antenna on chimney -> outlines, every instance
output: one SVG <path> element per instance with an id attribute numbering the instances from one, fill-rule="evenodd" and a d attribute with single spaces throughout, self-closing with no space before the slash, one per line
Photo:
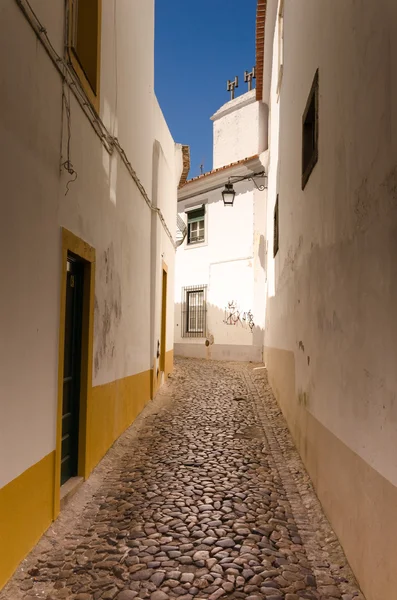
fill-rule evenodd
<path id="1" fill-rule="evenodd" d="M 244 82 L 247 83 L 248 83 L 248 91 L 251 91 L 252 89 L 252 85 L 253 79 L 256 79 L 256 67 L 253 67 L 252 71 L 251 72 L 245 71 L 244 74 Z"/>
<path id="2" fill-rule="evenodd" d="M 238 76 L 236 76 L 234 81 L 227 80 L 227 91 L 230 92 L 231 96 L 231 100 L 235 98 L 235 89 L 238 88 Z"/>

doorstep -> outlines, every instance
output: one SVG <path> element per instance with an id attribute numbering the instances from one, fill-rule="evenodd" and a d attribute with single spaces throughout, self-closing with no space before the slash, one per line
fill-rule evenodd
<path id="1" fill-rule="evenodd" d="M 61 486 L 60 491 L 60 507 L 62 511 L 76 492 L 83 482 L 85 478 L 76 476 L 71 478 Z"/>

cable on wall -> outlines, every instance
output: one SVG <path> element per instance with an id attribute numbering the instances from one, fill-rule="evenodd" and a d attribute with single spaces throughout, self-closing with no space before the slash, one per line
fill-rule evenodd
<path id="1" fill-rule="evenodd" d="M 158 215 L 164 229 L 175 249 L 176 244 L 163 215 L 159 208 L 154 207 L 144 187 L 129 160 L 117 137 L 114 137 L 110 134 L 105 125 L 89 101 L 85 92 L 73 70 L 69 64 L 58 54 L 50 40 L 46 29 L 41 23 L 39 19 L 28 0 L 15 0 L 15 1 L 33 30 L 51 60 L 55 66 L 63 81 L 63 85 L 68 87 L 72 92 L 83 111 L 89 120 L 95 132 L 110 155 L 116 150 L 123 162 L 149 208 Z M 74 171 L 71 175 L 76 175 L 75 180 L 77 176 L 68 158 L 65 164 Z"/>
<path id="2" fill-rule="evenodd" d="M 61 166 L 67 171 L 72 178 L 67 182 L 65 196 L 68 194 L 70 184 L 76 181 L 78 175 L 74 168 L 70 158 L 71 154 L 70 148 L 71 140 L 71 120 L 70 97 L 70 88 L 67 88 L 68 94 L 65 93 L 65 86 L 63 81 L 62 86 L 62 98 L 64 113 L 66 114 L 67 128 L 67 156 L 65 161 L 61 162 Z M 63 127 L 63 117 L 62 119 L 62 129 Z"/>

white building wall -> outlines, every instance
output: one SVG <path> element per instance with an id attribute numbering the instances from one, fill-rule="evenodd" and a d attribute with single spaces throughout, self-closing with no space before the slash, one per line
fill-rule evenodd
<path id="1" fill-rule="evenodd" d="M 277 98 L 278 59 L 277 25 L 274 46 L 270 108 L 270 157 L 268 226 L 270 247 L 275 198 L 279 194 L 280 248 L 275 260 L 268 252 L 269 291 L 265 351 L 270 380 L 326 510 L 367 597 L 372 600 L 393 596 L 397 585 L 393 560 L 396 532 L 394 514 L 397 498 L 397 414 L 395 396 L 397 385 L 395 362 L 397 275 L 395 266 L 397 119 L 396 36 L 397 6 L 390 0 L 373 3 L 310 1 L 301 3 L 285 0 L 284 33 L 284 70 L 279 102 Z M 317 67 L 319 71 L 319 159 L 303 192 L 301 185 L 302 116 Z"/>
<path id="2" fill-rule="evenodd" d="M 214 124 L 213 129 L 213 168 L 215 169 L 261 153 L 266 149 L 266 137 L 267 123 L 265 105 L 256 101 L 255 89 L 230 101 L 220 108 L 211 118 Z"/>
<path id="3" fill-rule="evenodd" d="M 117 153 L 108 154 L 71 93 L 71 158 L 77 177 L 65 194 L 70 175 L 61 169 L 62 87 L 59 75 L 15 2 L 10 1 L 0 6 L 0 40 L 3 92 L 0 96 L 0 129 L 4 152 L 0 171 L 2 180 L 0 248 L 4 261 L 0 299 L 1 328 L 0 359 L 0 488 L 55 449 L 58 372 L 58 345 L 61 275 L 61 227 L 67 228 L 96 249 L 96 264 L 93 387 L 151 369 L 155 358 L 151 339 L 159 336 L 159 316 L 151 331 L 151 230 L 153 214 Z M 159 195 L 157 199 L 171 233 L 175 235 L 176 189 L 181 169 L 181 161 L 153 93 L 153 3 L 141 0 L 133 3 L 107 0 L 103 2 L 101 64 L 100 116 L 111 132 L 116 134 L 149 197 L 152 193 L 153 147 L 158 141 L 160 158 L 158 169 Z M 64 1 L 46 2 L 37 0 L 32 3 L 55 48 L 63 54 Z M 156 215 L 159 239 L 156 260 L 160 266 L 162 255 L 169 268 L 169 287 L 167 349 L 172 350 L 174 249 Z M 161 311 L 161 282 L 154 299 L 157 313 Z M 66 126 L 63 120 L 63 161 L 65 157 Z"/>
<path id="4" fill-rule="evenodd" d="M 108 26 L 102 28 L 101 116 L 111 133 L 115 122 L 115 134 L 120 140 L 145 189 L 150 191 L 152 180 L 152 149 L 154 134 L 153 128 L 154 76 L 154 1 L 136 0 L 132 2 L 116 0 L 102 0 L 102 22 L 111 25 L 116 18 L 116 27 Z"/>
<path id="5" fill-rule="evenodd" d="M 266 191 L 258 191 L 253 182 L 247 179 L 238 181 L 238 177 L 247 177 L 252 173 L 263 172 L 267 155 L 263 152 L 267 146 L 267 107 L 262 103 L 256 101 L 255 89 L 225 104 L 213 115 L 214 171 L 223 167 L 227 168 L 190 181 L 179 190 L 178 213 L 187 224 L 186 210 L 205 204 L 205 243 L 189 245 L 186 239 L 177 251 L 175 289 L 175 353 L 184 355 L 217 359 L 262 361 L 262 356 L 266 301 L 265 234 Z M 183 288 L 191 285 L 207 285 L 207 315 L 206 334 L 203 338 L 186 337 L 183 327 L 182 313 L 184 298 Z M 221 189 L 231 176 L 236 194 L 233 207 L 224 207 Z M 266 184 L 265 179 L 261 178 L 259 184 Z M 240 160 L 240 165 L 229 166 Z M 250 161 L 244 160 L 253 157 Z"/>
<path id="6" fill-rule="evenodd" d="M 256 334 L 264 324 L 257 321 L 254 311 L 255 299 L 257 295 L 256 254 L 259 244 L 254 233 L 259 225 L 254 222 L 254 204 L 258 194 L 262 195 L 259 201 L 263 203 L 263 192 L 253 192 L 251 182 L 242 182 L 234 186 L 237 192 L 233 208 L 224 206 L 220 189 L 197 196 L 193 199 L 178 202 L 178 211 L 182 219 L 187 223 L 186 207 L 199 205 L 205 202 L 206 214 L 205 218 L 206 236 L 204 244 L 190 245 L 186 241 L 177 249 L 176 264 L 175 295 L 175 353 L 220 359 L 260 360 L 262 349 L 262 334 Z M 182 317 L 183 287 L 202 284 L 207 286 L 207 335 L 202 338 L 185 337 L 182 333 Z M 241 321 L 234 325 L 226 324 L 228 303 L 233 303 L 241 316 Z M 243 313 L 253 313 L 254 322 L 256 326 L 253 333 L 247 323 L 243 319 Z M 204 345 L 207 339 L 210 345 Z"/>
<path id="7" fill-rule="evenodd" d="M 154 121 L 155 137 L 153 145 L 153 155 L 158 157 L 153 162 L 152 200 L 161 212 L 174 237 L 177 209 L 177 203 L 176 192 L 182 171 L 182 147 L 177 148 L 171 135 L 159 105 L 156 99 L 154 107 Z M 152 348 L 151 356 L 155 357 L 155 372 L 159 366 L 159 360 L 157 356 L 157 345 L 161 337 L 162 289 L 163 265 L 167 270 L 167 314 L 166 337 L 166 352 L 173 351 L 174 341 L 174 288 L 175 266 L 175 248 L 172 244 L 158 216 L 154 213 L 152 230 L 152 259 L 152 281 L 153 285 L 152 294 L 154 299 L 153 314 Z M 153 247 L 153 241 L 156 237 L 156 243 Z"/>
<path id="8" fill-rule="evenodd" d="M 14 2 L 1 4 L 0 14 L 1 32 L 0 40 L 2 81 L 7 82 L 0 97 L 0 131 L 3 147 L 8 149 L 2 154 L 1 173 L 3 190 L 0 201 L 0 246 L 2 256 L 9 257 L 3 267 L 0 301 L 1 326 L 0 360 L 0 488 L 54 449 L 57 402 L 57 375 L 61 242 L 58 219 L 59 157 L 61 120 L 61 87 L 50 62 Z M 53 93 L 43 93 L 43 85 Z"/>
<path id="9" fill-rule="evenodd" d="M 253 342 L 255 346 L 263 345 L 264 335 L 266 320 L 267 294 L 268 276 L 267 267 L 268 263 L 267 258 L 269 249 L 267 221 L 266 217 L 267 213 L 268 194 L 267 191 L 254 191 L 254 198 L 253 214 L 254 228 L 253 252 L 254 260 L 253 264 L 254 280 L 254 294 L 252 307 L 252 311 L 255 317 L 255 328 L 253 332 Z M 268 169 L 267 162 L 268 155 L 266 151 L 261 157 L 262 162 L 265 166 L 266 173 Z"/>

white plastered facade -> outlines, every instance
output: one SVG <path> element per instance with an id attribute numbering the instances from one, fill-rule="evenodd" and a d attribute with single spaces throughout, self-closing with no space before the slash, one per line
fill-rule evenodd
<path id="1" fill-rule="evenodd" d="M 96 249 L 94 348 L 92 380 L 94 387 L 153 369 L 160 332 L 162 260 L 168 265 L 167 352 L 173 349 L 173 286 L 175 249 L 156 213 L 150 209 L 118 153 L 109 154 L 73 95 L 66 89 L 71 111 L 71 161 L 78 176 L 65 196 L 70 176 L 60 165 L 66 158 L 66 118 L 62 106 L 62 82 L 59 74 L 15 1 L 8 1 L 0 5 L 2 82 L 0 129 L 3 148 L 1 168 L 2 187 L 0 248 L 4 258 L 0 305 L 1 322 L 0 363 L 0 488 L 54 450 L 56 442 L 59 317 L 60 313 L 62 226 Z M 101 65 L 99 114 L 109 132 L 117 137 L 153 205 L 159 208 L 171 233 L 175 236 L 176 190 L 182 170 L 182 151 L 174 143 L 154 95 L 154 3 L 150 1 L 120 2 L 105 0 L 102 5 Z M 63 57 L 64 42 L 65 2 L 30 1 L 57 52 Z"/>
<path id="2" fill-rule="evenodd" d="M 251 173 L 263 172 L 266 156 L 261 126 L 266 126 L 264 106 L 255 100 L 255 92 L 251 91 L 225 104 L 212 118 L 214 125 L 214 171 L 189 182 L 180 188 L 178 196 L 178 213 L 187 225 L 188 211 L 197 206 L 205 206 L 205 240 L 197 244 L 190 244 L 188 236 L 177 250 L 175 288 L 175 354 L 221 360 L 249 360 L 258 362 L 262 360 L 263 333 L 265 320 L 265 304 L 259 300 L 266 296 L 266 280 L 265 257 L 266 252 L 265 233 L 266 190 L 259 191 L 253 182 L 246 179 L 234 184 L 236 194 L 233 207 L 225 207 L 222 198 L 222 188 L 229 177 L 246 177 Z M 206 329 L 200 337 L 190 337 L 183 314 L 186 309 L 186 288 L 190 286 L 206 286 Z M 256 181 L 258 185 L 266 186 L 266 179 L 262 177 Z"/>
<path id="3" fill-rule="evenodd" d="M 268 294 L 264 354 L 270 380 L 322 502 L 368 600 L 377 600 L 393 596 L 396 584 L 393 554 L 396 527 L 390 526 L 397 496 L 397 447 L 396 358 L 397 320 L 394 312 L 397 295 L 396 246 L 397 99 L 396 42 L 397 6 L 390 0 L 379 3 L 284 1 L 284 43 L 280 45 L 278 15 L 280 5 L 274 0 L 267 1 L 263 101 L 269 104 L 269 180 L 267 218 L 269 247 L 273 245 L 274 206 L 279 195 L 279 250 L 275 258 L 268 252 Z M 318 160 L 303 191 L 301 183 L 302 119 L 316 69 L 319 73 Z M 280 63 L 283 67 L 281 86 L 278 92 Z M 285 48 L 282 60 L 278 54 L 280 47 Z"/>

